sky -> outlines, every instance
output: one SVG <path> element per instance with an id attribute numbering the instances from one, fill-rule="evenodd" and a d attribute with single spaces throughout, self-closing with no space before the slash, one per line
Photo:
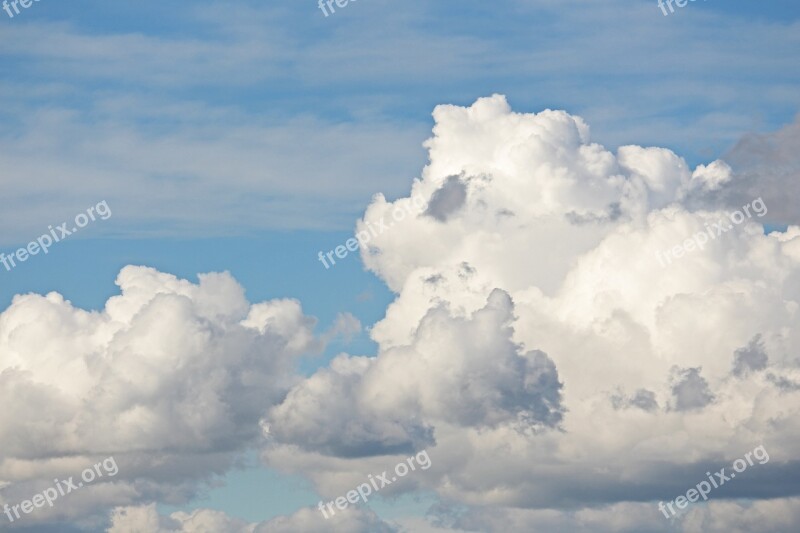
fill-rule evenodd
<path id="1" fill-rule="evenodd" d="M 35 0 L 0 12 L 0 393 L 0 515 L 0 530 L 29 532 L 174 532 L 405 531 L 794 532 L 800 522 L 796 415 L 800 409 L 800 209 L 800 6 L 792 1 L 697 0 L 664 15 L 657 0 L 518 0 L 439 2 L 355 1 L 323 8 L 313 2 L 62 2 Z M 688 507 L 662 508 L 722 468 L 741 474 Z M 42 507 L 32 498 L 95 465 L 98 478 Z M 354 504 L 346 495 L 383 472 L 416 462 L 417 467 Z M 749 452 L 751 464 L 741 472 L 732 466 Z"/>

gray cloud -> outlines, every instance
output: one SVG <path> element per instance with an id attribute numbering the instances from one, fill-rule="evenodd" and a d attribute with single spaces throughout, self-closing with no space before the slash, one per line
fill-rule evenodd
<path id="1" fill-rule="evenodd" d="M 615 202 L 610 205 L 606 211 L 597 213 L 593 212 L 581 213 L 574 211 L 568 212 L 565 216 L 569 222 L 576 225 L 591 224 L 602 224 L 616 221 L 623 215 L 620 202 Z"/>
<path id="2" fill-rule="evenodd" d="M 790 393 L 800 391 L 800 383 L 787 378 L 783 376 L 778 376 L 772 373 L 767 374 L 767 379 L 775 385 L 783 393 Z"/>
<path id="3" fill-rule="evenodd" d="M 736 350 L 734 354 L 733 374 L 739 377 L 742 377 L 752 372 L 763 370 L 768 366 L 768 356 L 765 351 L 764 344 L 760 335 L 756 335 L 747 346 Z"/>
<path id="4" fill-rule="evenodd" d="M 452 215 L 462 208 L 466 200 L 467 194 L 467 185 L 463 180 L 463 176 L 451 176 L 446 179 L 441 187 L 432 194 L 428 207 L 424 214 L 432 217 L 441 222 L 445 221 Z"/>
<path id="5" fill-rule="evenodd" d="M 765 220 L 777 224 L 800 224 L 800 207 L 796 200 L 800 195 L 800 114 L 794 122 L 773 133 L 747 135 L 723 158 L 734 167 L 735 175 L 728 187 L 723 188 L 721 195 L 728 207 L 738 208 L 761 196 L 769 209 L 769 213 L 765 216 Z"/>
<path id="6" fill-rule="evenodd" d="M 615 409 L 621 409 L 634 407 L 646 411 L 653 411 L 658 410 L 659 406 L 654 392 L 644 389 L 640 389 L 635 392 L 633 396 L 628 397 L 620 393 L 612 396 L 611 401 Z"/>
<path id="7" fill-rule="evenodd" d="M 674 408 L 678 411 L 687 411 L 696 409 L 700 409 L 710 404 L 715 399 L 710 390 L 708 382 L 700 375 L 700 368 L 689 368 L 687 369 L 675 369 L 673 376 L 673 381 L 672 392 L 675 402 Z"/>
<path id="8" fill-rule="evenodd" d="M 684 203 L 694 209 L 719 209 L 731 211 L 738 210 L 761 197 L 769 212 L 758 217 L 752 216 L 756 221 L 775 225 L 800 224 L 800 208 L 795 200 L 800 196 L 800 114 L 795 121 L 774 132 L 757 134 L 750 133 L 742 137 L 738 142 L 722 159 L 731 166 L 730 179 L 709 190 L 701 187 L 691 191 Z"/>

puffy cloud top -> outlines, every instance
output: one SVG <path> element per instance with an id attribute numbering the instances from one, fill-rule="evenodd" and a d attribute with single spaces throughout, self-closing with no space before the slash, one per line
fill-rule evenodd
<path id="1" fill-rule="evenodd" d="M 163 517 L 137 503 L 190 496 L 198 479 L 226 469 L 235 453 L 263 436 L 262 459 L 271 466 L 308 476 L 323 496 L 339 496 L 408 453 L 428 449 L 433 465 L 386 489 L 386 496 L 423 488 L 441 497 L 433 530 L 669 531 L 653 501 L 674 499 L 705 477 L 762 444 L 770 451 L 770 463 L 754 466 L 714 503 L 685 513 L 683 532 L 737 530 L 728 518 L 749 508 L 745 525 L 778 532 L 798 519 L 797 442 L 800 437 L 800 328 L 800 226 L 769 232 L 762 225 L 774 204 L 787 224 L 795 212 L 765 189 L 791 179 L 792 128 L 768 142 L 736 148 L 767 155 L 756 163 L 781 167 L 774 172 L 747 172 L 720 160 L 691 169 L 681 157 L 662 147 L 623 146 L 614 153 L 593 142 L 584 120 L 564 112 L 517 113 L 497 94 L 466 107 L 437 106 L 433 136 L 426 144 L 431 157 L 408 197 L 391 202 L 378 194 L 357 225 L 360 232 L 394 218 L 398 222 L 371 239 L 362 259 L 398 296 L 370 333 L 380 348 L 374 358 L 342 354 L 306 379 L 293 375 L 293 357 L 322 346 L 297 301 L 281 300 L 251 305 L 229 274 L 208 274 L 196 284 L 142 267 L 125 267 L 118 279 L 121 291 L 101 312 L 79 311 L 57 294 L 19 296 L 0 317 L 0 400 L 10 407 L 0 414 L 0 479 L 25 489 L 110 450 L 120 455 L 120 474 L 129 477 L 108 500 L 123 507 L 113 517 L 115 532 L 136 526 L 164 532 L 227 528 L 233 531 L 317 530 L 319 517 L 310 508 L 265 524 L 249 524 L 209 511 Z M 356 512 L 340 528 L 351 531 L 393 530 L 368 512 Z M 358 325 L 344 316 L 336 329 L 352 332 Z M 154 469 L 169 458 L 169 473 Z M 775 501 L 727 502 L 731 498 Z"/>
<path id="2" fill-rule="evenodd" d="M 719 160 L 691 169 L 681 157 L 664 148 L 623 146 L 614 153 L 592 142 L 585 121 L 560 110 L 529 114 L 512 112 L 504 97 L 496 95 L 467 107 L 438 106 L 433 137 L 426 143 L 431 159 L 407 197 L 391 203 L 378 194 L 357 226 L 360 231 L 407 208 L 412 198 L 424 198 L 428 206 L 377 236 L 362 253 L 364 263 L 396 292 L 397 298 L 370 332 L 381 348 L 376 358 L 343 357 L 292 389 L 285 402 L 268 412 L 272 438 L 264 453 L 265 460 L 312 477 L 324 493 L 334 493 L 352 481 L 351 471 L 367 472 L 376 465 L 375 454 L 399 454 L 428 445 L 435 465 L 412 485 L 430 488 L 447 500 L 481 506 L 555 509 L 552 524 L 595 524 L 596 530 L 615 530 L 609 506 L 592 520 L 567 514 L 573 505 L 629 505 L 631 531 L 659 520 L 656 507 L 635 502 L 674 498 L 715 465 L 720 467 L 764 443 L 774 460 L 757 468 L 787 496 L 799 490 L 771 465 L 797 460 L 800 369 L 798 365 L 800 290 L 800 227 L 769 233 L 762 226 L 769 203 L 756 182 Z M 542 514 L 503 512 L 495 524 L 539 524 L 548 523 Z M 735 205 L 711 201 L 746 181 L 752 196 Z M 742 493 L 755 498 L 776 495 L 767 485 L 737 479 Z M 693 524 L 717 520 L 694 513 Z M 787 516 L 797 506 L 786 499 Z"/>
<path id="3" fill-rule="evenodd" d="M 121 468 L 109 500 L 122 504 L 158 496 L 179 498 L 195 490 L 194 483 L 224 470 L 239 452 L 255 442 L 260 433 L 258 422 L 265 408 L 282 400 L 294 380 L 294 357 L 321 347 L 312 332 L 316 320 L 304 316 L 297 301 L 280 300 L 251 305 L 245 300 L 243 288 L 227 273 L 201 275 L 197 284 L 149 268 L 128 266 L 116 278 L 122 294 L 110 298 L 102 311 L 90 312 L 75 308 L 59 294 L 17 296 L 0 317 L 0 401 L 5 406 L 0 415 L 0 479 L 9 484 L 2 501 L 15 502 L 51 484 L 53 478 L 77 474 L 94 460 L 114 454 Z M 82 505 L 58 507 L 53 513 L 80 513 Z"/>

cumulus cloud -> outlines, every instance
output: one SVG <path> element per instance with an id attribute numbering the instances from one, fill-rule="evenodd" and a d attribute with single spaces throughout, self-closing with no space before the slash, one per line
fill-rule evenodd
<path id="1" fill-rule="evenodd" d="M 716 162 L 706 166 L 700 165 L 694 174 L 692 186 L 687 189 L 686 204 L 695 207 L 737 209 L 761 196 L 770 210 L 766 220 L 774 225 L 800 224 L 800 212 L 796 200 L 800 192 L 800 114 L 793 122 L 772 133 L 752 133 L 745 136 L 724 156 L 726 162 Z"/>
<path id="2" fill-rule="evenodd" d="M 118 449 L 141 481 L 120 486 L 131 493 L 109 499 L 114 506 L 133 505 L 156 498 L 178 500 L 191 492 L 196 478 L 226 469 L 233 451 L 263 435 L 262 459 L 270 466 L 309 477 L 323 497 L 336 497 L 415 451 L 427 449 L 433 465 L 386 488 L 384 496 L 422 489 L 467 512 L 437 507 L 429 530 L 668 531 L 655 503 L 672 499 L 755 446 L 764 444 L 772 461 L 754 467 L 714 495 L 715 502 L 692 508 L 669 526 L 684 531 L 724 531 L 736 527 L 725 513 L 748 513 L 747 526 L 764 514 L 763 528 L 777 532 L 797 523 L 799 412 L 800 225 L 768 233 L 757 216 L 710 238 L 698 249 L 662 267 L 655 254 L 682 243 L 726 215 L 725 192 L 741 181 L 734 166 L 720 160 L 692 169 L 679 155 L 659 147 L 623 146 L 613 152 L 592 141 L 588 124 L 564 111 L 517 113 L 497 94 L 466 107 L 447 105 L 435 109 L 433 137 L 426 142 L 431 159 L 407 197 L 391 202 L 378 194 L 357 225 L 360 231 L 401 209 L 414 214 L 374 238 L 361 253 L 365 265 L 397 294 L 383 318 L 369 330 L 379 349 L 373 358 L 343 354 L 305 379 L 292 376 L 293 357 L 321 346 L 297 302 L 284 300 L 249 305 L 240 287 L 225 274 L 204 276 L 197 285 L 146 269 L 128 268 L 120 276 L 121 293 L 96 314 L 77 310 L 57 295 L 19 297 L 0 318 L 1 395 L 27 417 L 43 410 L 48 418 L 20 438 L 16 415 L 0 415 L 0 450 L 9 458 L 0 465 L 0 477 L 12 481 L 34 478 L 33 468 L 52 474 L 65 458 Z M 255 527 L 212 512 L 161 517 L 140 508 L 114 515 L 115 525 L 131 519 L 178 531 L 192 521 L 239 529 Z M 304 510 L 271 523 L 313 531 L 314 510 Z M 161 481 L 144 451 L 176 457 Z M 358 326 L 345 315 L 335 330 L 354 331 Z M 425 212 L 411 208 L 411 198 L 424 198 Z"/>
<path id="3" fill-rule="evenodd" d="M 258 422 L 266 406 L 281 402 L 293 382 L 295 357 L 322 348 L 313 333 L 316 320 L 304 315 L 297 300 L 276 300 L 250 305 L 241 286 L 227 273 L 201 274 L 197 284 L 149 268 L 128 266 L 116 278 L 121 294 L 110 298 L 101 311 L 83 311 L 56 293 L 18 296 L 0 316 L 0 399 L 5 407 L 0 414 L 0 477 L 5 485 L 0 503 L 16 503 L 51 485 L 54 477 L 74 476 L 98 460 L 113 454 L 120 468 L 112 483 L 93 484 L 73 496 L 71 506 L 59 506 L 25 518 L 48 520 L 91 514 L 94 508 L 152 500 L 179 502 L 189 497 L 215 475 L 224 473 L 241 451 L 255 444 L 260 434 Z"/>
<path id="4" fill-rule="evenodd" d="M 549 530 L 543 523 L 585 524 L 574 530 L 657 531 L 665 530 L 654 502 L 674 499 L 706 473 L 764 443 L 774 460 L 717 497 L 772 498 L 800 493 L 800 484 L 786 479 L 778 465 L 793 465 L 798 459 L 793 442 L 800 436 L 800 330 L 795 327 L 800 307 L 800 227 L 766 233 L 759 216 L 708 239 L 704 246 L 662 268 L 655 253 L 682 243 L 726 216 L 727 205 L 703 201 L 737 182 L 736 171 L 724 160 L 692 168 L 678 154 L 658 147 L 623 146 L 612 152 L 592 141 L 588 125 L 581 118 L 550 109 L 533 115 L 513 112 L 504 97 L 495 95 L 468 106 L 437 106 L 433 137 L 426 142 L 431 161 L 413 185 L 410 197 L 391 202 L 378 195 L 358 223 L 359 230 L 407 206 L 411 196 L 427 198 L 427 211 L 378 236 L 361 255 L 366 265 L 397 294 L 384 317 L 370 331 L 379 346 L 376 358 L 343 357 L 294 387 L 282 404 L 266 412 L 271 438 L 262 455 L 267 462 L 312 477 L 323 494 L 339 492 L 381 464 L 375 458 L 427 446 L 435 465 L 405 489 L 427 488 L 443 499 L 484 509 L 519 508 L 517 527 L 528 530 Z M 585 508 L 562 523 L 568 509 Z M 505 526 L 476 526 L 501 531 Z"/>
<path id="5" fill-rule="evenodd" d="M 294 533 L 300 531 L 307 533 L 327 533 L 331 531 L 346 531 L 350 533 L 396 533 L 398 529 L 377 517 L 372 511 L 355 508 L 338 513 L 326 520 L 317 510 L 304 508 L 291 515 L 279 517 L 272 520 L 259 523 L 249 523 L 229 516 L 224 513 L 207 509 L 199 509 L 191 513 L 178 512 L 167 516 L 159 515 L 155 504 L 145 506 L 116 508 L 112 515 L 112 523 L 107 533 L 129 533 L 133 532 L 160 533 L 207 533 L 214 532 L 237 533 Z"/>
<path id="6" fill-rule="evenodd" d="M 285 401 L 271 412 L 264 423 L 269 426 L 269 437 L 280 443 L 290 443 L 305 449 L 345 457 L 411 452 L 434 443 L 432 427 L 441 421 L 467 428 L 495 427 L 508 423 L 523 430 L 556 426 L 561 419 L 560 385 L 554 363 L 541 351 L 524 352 L 511 339 L 513 332 L 509 325 L 513 317 L 513 304 L 507 294 L 499 290 L 491 294 L 485 307 L 468 318 L 456 318 L 445 308 L 432 309 L 419 325 L 413 344 L 388 350 L 376 358 L 356 358 L 343 356 L 292 390 Z"/>

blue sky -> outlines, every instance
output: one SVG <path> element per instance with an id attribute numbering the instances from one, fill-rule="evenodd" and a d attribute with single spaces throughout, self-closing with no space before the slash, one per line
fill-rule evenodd
<path id="1" fill-rule="evenodd" d="M 612 151 L 629 144 L 670 148 L 693 168 L 725 156 L 748 134 L 769 134 L 793 122 L 800 108 L 800 5 L 795 1 L 710 0 L 694 2 L 665 18 L 654 1 L 502 0 L 495 2 L 399 2 L 359 0 L 325 18 L 314 2 L 84 2 L 70 3 L 42 0 L 12 19 L 0 11 L 0 188 L 0 247 L 8 254 L 89 206 L 106 199 L 114 214 L 8 272 L 0 267 L 0 305 L 6 310 L 15 294 L 59 292 L 79 308 L 98 310 L 119 290 L 113 282 L 124 265 L 145 265 L 196 283 L 198 273 L 229 271 L 245 290 L 250 303 L 283 297 L 300 300 L 305 314 L 318 318 L 318 335 L 333 327 L 340 313 L 354 314 L 364 328 L 350 340 L 338 336 L 319 355 L 300 358 L 297 369 L 306 377 L 327 366 L 337 353 L 374 356 L 379 349 L 368 333 L 397 295 L 353 253 L 330 271 L 321 266 L 316 255 L 345 242 L 377 193 L 391 200 L 406 196 L 430 157 L 422 143 L 431 136 L 433 108 L 443 103 L 469 107 L 478 98 L 502 93 L 517 113 L 557 109 L 582 117 L 591 128 L 592 140 Z M 225 486 L 201 491 L 209 496 L 183 502 L 159 502 L 164 513 L 206 507 L 254 522 L 292 513 L 321 499 L 310 481 L 257 464 L 257 453 L 248 451 L 249 468 L 221 476 Z M 373 507 L 381 517 L 421 516 L 436 499 L 423 491 L 420 504 L 409 499 Z"/>

